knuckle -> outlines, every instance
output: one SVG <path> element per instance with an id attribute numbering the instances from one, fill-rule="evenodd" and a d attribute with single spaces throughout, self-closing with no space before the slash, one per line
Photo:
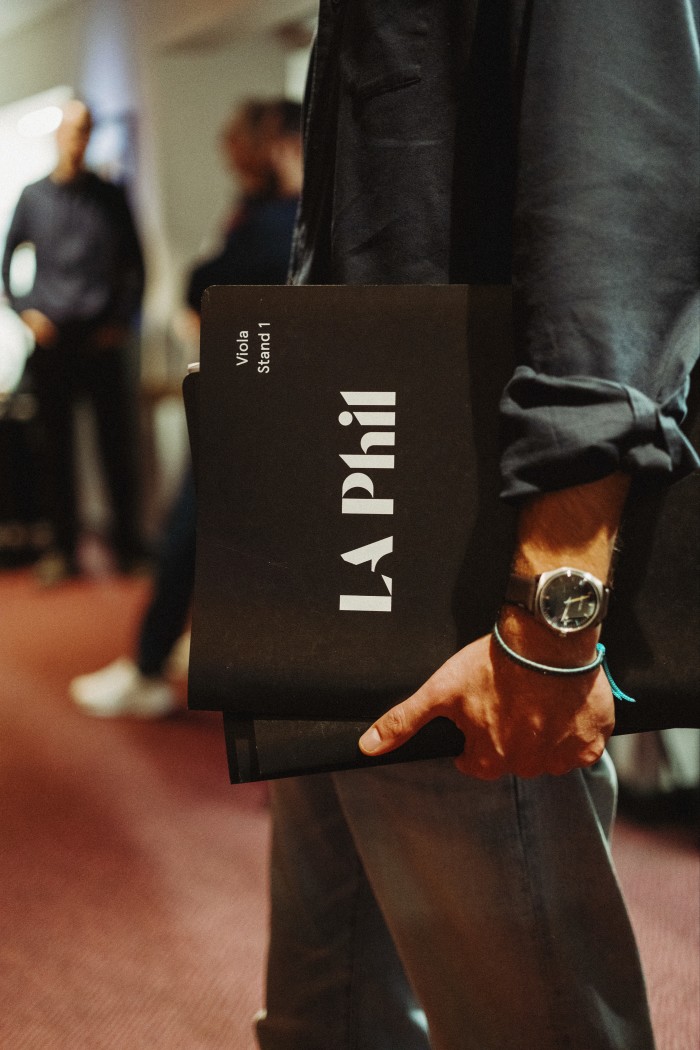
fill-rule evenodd
<path id="1" fill-rule="evenodd" d="M 450 688 L 450 684 L 445 677 L 437 673 L 427 682 L 423 688 L 423 698 L 427 706 L 435 711 L 445 711 L 451 709 L 454 705 L 454 691 Z"/>
<path id="2" fill-rule="evenodd" d="M 455 766 L 464 774 L 483 781 L 493 781 L 499 779 L 505 771 L 503 762 L 496 758 L 468 756 L 464 754 L 455 759 Z"/>
<path id="3" fill-rule="evenodd" d="M 605 749 L 605 744 L 604 740 L 588 746 L 583 753 L 581 765 L 587 767 L 595 765 L 601 758 Z"/>
<path id="4" fill-rule="evenodd" d="M 392 736 L 402 736 L 406 731 L 407 720 L 403 706 L 399 706 L 394 708 L 385 714 L 382 720 L 382 726 L 386 732 Z"/>
<path id="5" fill-rule="evenodd" d="M 593 740 L 584 740 L 578 739 L 570 740 L 568 746 L 559 749 L 549 755 L 546 762 L 546 773 L 555 776 L 560 776 L 568 773 L 577 768 L 585 768 L 595 765 L 600 759 L 605 749 L 605 738 L 600 736 Z"/>

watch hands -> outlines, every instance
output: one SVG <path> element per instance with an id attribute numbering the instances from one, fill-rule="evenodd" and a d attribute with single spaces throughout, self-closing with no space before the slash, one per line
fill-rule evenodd
<path id="1" fill-rule="evenodd" d="M 579 596 L 573 596 L 566 599 L 563 601 L 564 609 L 561 619 L 562 623 L 566 623 L 570 620 L 568 619 L 575 618 L 570 615 L 570 606 L 590 601 L 590 597 L 587 595 L 581 595 Z"/>

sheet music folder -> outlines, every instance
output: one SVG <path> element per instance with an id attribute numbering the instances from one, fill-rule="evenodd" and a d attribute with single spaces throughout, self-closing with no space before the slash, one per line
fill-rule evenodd
<path id="1" fill-rule="evenodd" d="M 222 710 L 232 782 L 459 754 L 463 736 L 447 719 L 437 719 L 394 753 L 370 760 L 359 752 L 356 740 L 377 715 L 416 689 L 452 652 L 490 629 L 500 603 L 513 542 L 514 512 L 500 501 L 498 400 L 513 367 L 510 290 L 500 286 L 225 286 L 209 288 L 203 302 L 200 373 L 189 375 L 184 386 L 197 483 L 197 547 L 188 697 L 190 709 Z M 619 711 L 618 732 L 655 727 L 670 716 L 660 692 L 641 709 Z M 684 708 L 674 724 L 688 724 Z"/>

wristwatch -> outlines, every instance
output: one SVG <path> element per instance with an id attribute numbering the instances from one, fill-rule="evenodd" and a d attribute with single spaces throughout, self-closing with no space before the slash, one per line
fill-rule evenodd
<path id="1" fill-rule="evenodd" d="M 560 635 L 571 634 L 599 624 L 606 615 L 611 589 L 591 573 L 571 567 L 561 567 L 532 577 L 523 577 L 513 573 L 509 578 L 504 599 L 506 603 L 518 605 L 528 611 L 540 622 Z"/>

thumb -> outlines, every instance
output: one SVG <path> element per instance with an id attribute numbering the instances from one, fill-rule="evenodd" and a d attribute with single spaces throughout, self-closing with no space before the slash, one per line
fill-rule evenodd
<path id="1" fill-rule="evenodd" d="M 389 752 L 402 745 L 437 714 L 424 697 L 423 689 L 392 708 L 379 718 L 361 737 L 358 743 L 361 751 L 366 755 L 375 756 Z"/>

